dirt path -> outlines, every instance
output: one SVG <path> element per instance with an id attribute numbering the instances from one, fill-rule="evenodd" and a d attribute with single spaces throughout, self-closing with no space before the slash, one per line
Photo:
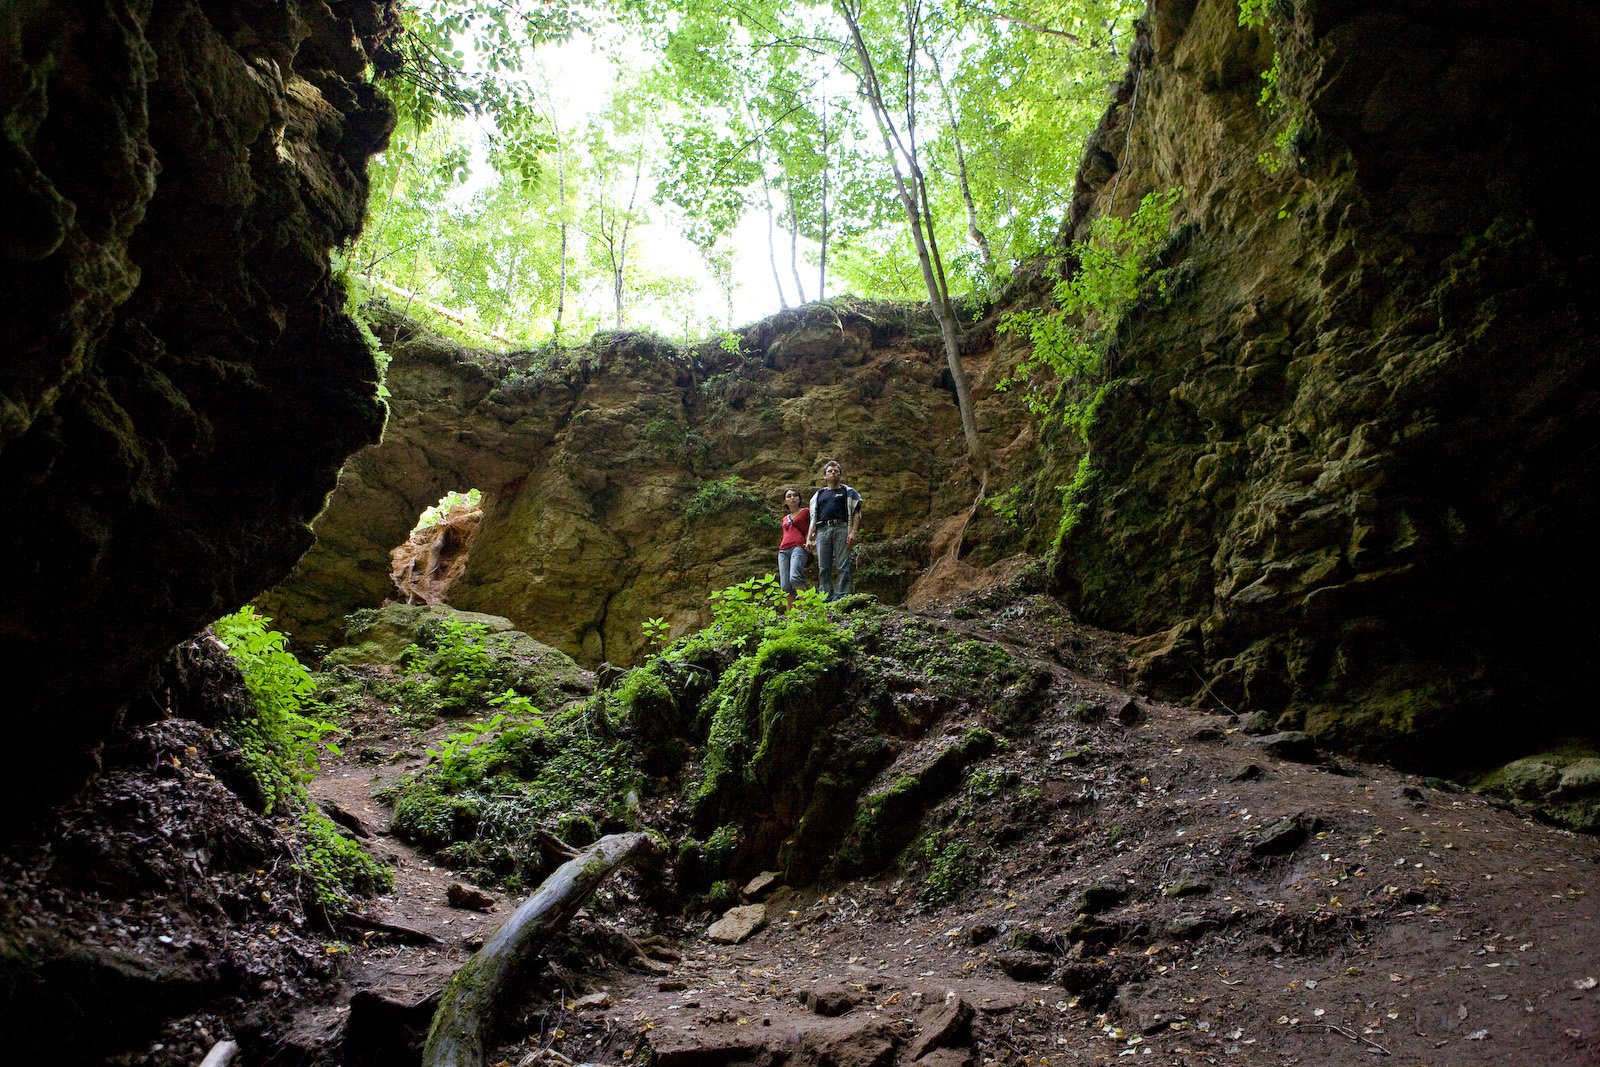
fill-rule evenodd
<path id="1" fill-rule="evenodd" d="M 1375 766 L 1333 761 L 1245 733 L 1225 717 L 1139 701 L 1120 720 L 1081 721 L 1082 699 L 1122 709 L 1128 694 L 1074 675 L 1057 708 L 971 771 L 994 788 L 947 802 L 927 816 L 960 863 L 913 863 L 919 873 L 794 890 L 780 887 L 762 903 L 762 927 L 744 942 L 724 945 L 706 935 L 712 917 L 651 914 L 637 875 L 624 874 L 575 925 L 511 1023 L 498 1059 L 510 1064 L 806 1065 L 947 1067 L 1112 1062 L 1271 1064 L 1403 1063 L 1408 1064 L 1600 1064 L 1600 842 L 1537 824 L 1486 799 Z M 341 760 L 328 767 L 312 794 L 358 816 L 396 866 L 397 892 L 367 908 L 370 917 L 432 936 L 437 944 L 405 944 L 375 933 L 353 949 L 343 971 L 357 997 L 317 1016 L 325 1034 L 352 1012 L 351 1031 L 418 1032 L 427 1022 L 425 999 L 510 909 L 503 897 L 489 915 L 448 906 L 450 874 L 387 835 L 388 815 L 371 793 L 406 767 Z M 1011 623 L 951 622 L 951 627 L 1063 663 L 1058 631 L 1016 615 Z M 1115 641 L 1091 639 L 1075 660 L 1116 661 Z M 630 953 L 622 936 L 666 939 L 649 962 Z M 414 742 L 389 732 L 378 740 L 380 754 Z M 381 1040 L 367 1037 L 367 1062 L 387 1062 Z"/>
<path id="2" fill-rule="evenodd" d="M 516 905 L 503 894 L 471 886 L 489 902 L 486 910 L 451 905 L 449 888 L 461 879 L 392 835 L 390 810 L 374 798 L 376 793 L 417 764 L 404 762 L 375 765 L 343 757 L 327 762 L 309 790 L 313 801 L 348 824 L 351 815 L 368 835 L 363 843 L 395 871 L 394 892 L 361 903 L 359 928 L 367 930 L 340 965 L 344 988 L 338 1002 L 309 1011 L 296 1022 L 294 1042 L 308 1048 L 326 1048 L 337 1040 L 352 1012 L 366 1016 L 350 1023 L 363 1046 L 361 1059 L 376 1063 L 391 1054 L 400 1055 L 426 1028 L 432 999 L 464 960 L 480 947 Z M 376 1038 L 369 1032 L 386 1028 L 396 1031 L 390 1038 Z"/>
<path id="3" fill-rule="evenodd" d="M 1600 843 L 1531 823 L 1476 796 L 1441 792 L 1378 767 L 1348 767 L 1345 773 L 1270 758 L 1241 733 L 1194 743 L 1194 712 L 1148 707 L 1149 719 L 1131 730 L 1047 731 L 1009 758 L 1062 800 L 1025 838 L 995 849 L 973 896 L 942 908 L 918 904 L 920 885 L 899 878 L 847 884 L 785 897 L 767 905 L 769 925 L 743 944 L 726 947 L 692 935 L 676 973 L 664 979 L 616 968 L 590 977 L 584 990 L 605 991 L 606 1007 L 545 1015 L 545 1042 L 573 1061 L 635 1062 L 649 1049 L 662 1065 L 761 1062 L 903 1063 L 968 1004 L 974 1021 L 935 1042 L 938 1064 L 1098 1062 L 1155 1055 L 1160 1062 L 1489 1064 L 1600 1062 L 1600 1013 L 1593 980 L 1600 974 Z M 1319 821 L 1303 843 L 1282 856 L 1261 848 L 1282 818 L 1303 815 Z M 1061 757 L 1067 743 L 1095 745 L 1114 760 L 1088 767 Z M 1003 838 L 1008 814 L 997 811 L 986 831 Z M 1262 769 L 1252 781 L 1230 782 L 1248 764 Z M 1069 800 L 1098 791 L 1088 807 Z"/>

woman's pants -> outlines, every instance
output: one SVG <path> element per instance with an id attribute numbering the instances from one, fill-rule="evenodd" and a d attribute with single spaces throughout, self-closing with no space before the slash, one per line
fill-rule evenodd
<path id="1" fill-rule="evenodd" d="M 787 549 L 780 549 L 778 553 L 778 574 L 779 584 L 785 593 L 794 594 L 802 590 L 804 582 L 803 576 L 808 554 L 802 545 Z"/>

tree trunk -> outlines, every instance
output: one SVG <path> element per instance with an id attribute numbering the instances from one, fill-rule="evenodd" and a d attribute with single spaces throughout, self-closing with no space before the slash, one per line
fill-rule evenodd
<path id="1" fill-rule="evenodd" d="M 790 247 L 790 268 L 795 282 L 797 294 L 797 302 L 802 305 L 806 303 L 805 291 L 798 264 L 798 246 L 799 230 L 798 211 L 795 201 L 793 180 L 786 175 L 786 196 L 788 203 Z"/>
<path id="2" fill-rule="evenodd" d="M 820 216 L 820 242 L 818 288 L 818 301 L 826 300 L 827 259 L 829 239 L 829 186 L 830 162 L 827 119 L 827 100 L 824 95 L 821 113 L 822 151 L 823 163 L 821 177 Z"/>
<path id="3" fill-rule="evenodd" d="M 655 847 L 648 833 L 608 835 L 556 870 L 475 955 L 458 970 L 446 986 L 432 1024 L 422 1059 L 423 1067 L 482 1067 L 485 1061 L 485 1037 L 504 988 L 570 920 L 596 888 L 623 863 Z"/>
<path id="4" fill-rule="evenodd" d="M 861 91 L 867 99 L 877 123 L 917 254 L 920 270 L 939 326 L 969 454 L 975 472 L 981 479 L 987 472 L 988 456 L 977 431 L 970 388 L 961 360 L 958 329 L 943 278 L 942 265 L 937 275 L 930 246 L 931 216 L 922 200 L 925 195 L 913 145 L 909 150 L 898 138 L 877 74 L 858 22 L 844 0 L 839 0 L 837 6 L 848 27 L 861 71 L 859 77 Z M 912 170 L 912 181 L 908 181 L 899 161 L 904 156 Z M 913 86 L 907 85 L 907 99 L 913 95 Z M 914 36 L 915 27 L 908 27 L 908 38 Z M 914 39 L 907 53 L 915 49 Z"/>
<path id="5" fill-rule="evenodd" d="M 762 184 L 766 209 L 769 260 L 778 297 L 781 307 L 786 309 L 790 306 L 786 298 L 776 255 L 774 210 L 769 183 L 765 170 L 765 161 L 761 158 L 762 176 Z"/>
<path id="6" fill-rule="evenodd" d="M 971 190 L 966 160 L 952 98 L 945 84 L 937 57 L 930 52 L 929 56 L 946 110 L 957 164 L 959 186 L 967 217 L 969 236 L 980 254 L 986 278 L 992 280 L 995 276 L 993 255 L 988 237 L 980 225 L 974 199 Z"/>
<path id="7" fill-rule="evenodd" d="M 563 320 L 568 277 L 569 233 L 565 189 L 563 154 L 562 147 L 558 139 L 556 157 L 558 188 L 558 203 L 561 220 L 559 234 L 559 268 L 558 295 L 553 323 L 552 338 L 556 345 L 560 343 Z"/>

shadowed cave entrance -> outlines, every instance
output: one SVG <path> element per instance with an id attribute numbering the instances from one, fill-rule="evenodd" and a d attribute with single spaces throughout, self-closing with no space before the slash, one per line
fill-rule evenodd
<path id="1" fill-rule="evenodd" d="M 405 605 L 428 605 L 442 603 L 450 587 L 465 572 L 472 540 L 483 519 L 482 493 L 478 488 L 448 491 L 436 504 L 423 510 L 405 542 L 390 551 L 390 576 L 398 598 Z"/>

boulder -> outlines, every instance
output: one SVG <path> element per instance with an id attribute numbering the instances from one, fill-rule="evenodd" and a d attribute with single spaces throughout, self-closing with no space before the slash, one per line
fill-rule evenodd
<path id="1" fill-rule="evenodd" d="M 765 905 L 757 903 L 732 907 L 717 921 L 708 928 L 707 936 L 710 940 L 724 944 L 738 944 L 748 939 L 765 926 L 767 918 Z"/>

